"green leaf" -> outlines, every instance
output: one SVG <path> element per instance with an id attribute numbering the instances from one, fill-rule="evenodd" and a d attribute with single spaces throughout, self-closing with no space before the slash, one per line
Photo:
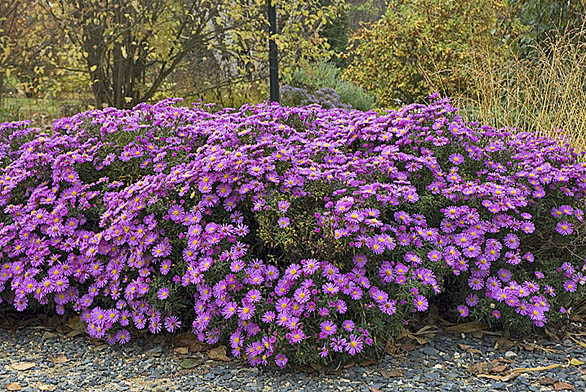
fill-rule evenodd
<path id="1" fill-rule="evenodd" d="M 198 364 L 195 360 L 191 359 L 186 359 L 182 361 L 181 361 L 179 365 L 183 368 L 186 369 L 190 369 L 196 367 Z"/>

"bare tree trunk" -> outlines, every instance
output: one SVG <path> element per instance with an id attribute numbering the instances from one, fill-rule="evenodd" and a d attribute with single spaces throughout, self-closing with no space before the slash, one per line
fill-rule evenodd
<path id="1" fill-rule="evenodd" d="M 4 80 L 5 74 L 4 72 L 0 72 L 0 106 L 3 106 L 4 104 Z"/>

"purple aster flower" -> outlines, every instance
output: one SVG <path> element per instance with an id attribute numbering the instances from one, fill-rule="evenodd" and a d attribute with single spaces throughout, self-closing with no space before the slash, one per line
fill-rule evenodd
<path id="1" fill-rule="evenodd" d="M 383 261 L 379 270 L 379 277 L 386 283 L 392 282 L 394 279 L 394 271 L 393 267 L 390 262 L 386 261 Z"/>
<path id="2" fill-rule="evenodd" d="M 163 287 L 159 289 L 157 295 L 158 299 L 163 300 L 167 299 L 169 295 L 169 289 L 165 287 Z"/>
<path id="3" fill-rule="evenodd" d="M 383 313 L 388 315 L 392 315 L 396 313 L 396 303 L 395 299 L 390 301 L 386 301 L 383 303 L 379 304 L 379 308 Z"/>
<path id="4" fill-rule="evenodd" d="M 509 270 L 505 269 L 499 269 L 497 273 L 499 277 L 503 282 L 507 282 L 510 281 L 511 277 L 511 273 Z"/>
<path id="5" fill-rule="evenodd" d="M 259 302 L 262 298 L 260 291 L 256 289 L 250 289 L 244 299 L 246 301 L 251 303 L 255 303 Z"/>
<path id="6" fill-rule="evenodd" d="M 289 343 L 294 344 L 301 342 L 301 340 L 305 339 L 306 337 L 305 333 L 300 329 L 296 329 L 286 334 L 286 338 L 288 339 Z"/>
<path id="7" fill-rule="evenodd" d="M 482 278 L 473 276 L 469 278 L 468 283 L 469 287 L 473 289 L 474 290 L 481 290 L 484 286 L 484 282 Z"/>
<path id="8" fill-rule="evenodd" d="M 332 337 L 330 341 L 330 346 L 334 352 L 343 352 L 345 348 L 346 344 L 346 339 L 341 337 Z"/>
<path id="9" fill-rule="evenodd" d="M 243 320 L 250 320 L 254 314 L 255 312 L 255 306 L 251 303 L 243 301 L 242 306 L 238 307 L 237 311 L 240 319 Z"/>
<path id="10" fill-rule="evenodd" d="M 287 217 L 282 217 L 278 219 L 278 224 L 280 228 L 286 228 L 290 223 L 290 219 Z"/>
<path id="11" fill-rule="evenodd" d="M 274 321 L 276 316 L 274 312 L 272 311 L 268 311 L 266 312 L 265 312 L 262 318 L 262 320 L 263 322 L 268 324 L 273 322 Z"/>
<path id="12" fill-rule="evenodd" d="M 341 299 L 339 299 L 335 304 L 336 309 L 339 314 L 345 314 L 347 310 L 347 307 L 345 301 Z"/>
<path id="13" fill-rule="evenodd" d="M 504 243 L 508 248 L 513 249 L 517 249 L 519 245 L 520 242 L 518 238 L 515 234 L 509 233 L 511 234 L 507 234 L 504 239 Z"/>
<path id="14" fill-rule="evenodd" d="M 576 291 L 577 287 L 576 283 L 574 281 L 570 280 L 567 281 L 566 280 L 563 286 L 566 291 L 572 293 Z"/>
<path id="15" fill-rule="evenodd" d="M 285 271 L 284 278 L 287 280 L 293 281 L 297 279 L 300 276 L 302 269 L 298 264 L 291 264 Z"/>
<path id="16" fill-rule="evenodd" d="M 310 275 L 317 271 L 319 268 L 319 263 L 317 260 L 313 259 L 305 259 L 301 261 L 302 267 L 303 265 L 303 270 L 306 274 Z"/>
<path id="17" fill-rule="evenodd" d="M 415 297 L 413 301 L 414 305 L 418 312 L 419 311 L 423 311 L 427 310 L 428 306 L 428 302 L 427 298 L 422 295 L 419 295 Z"/>
<path id="18" fill-rule="evenodd" d="M 455 154 L 450 155 L 449 160 L 452 164 L 459 165 L 463 163 L 464 162 L 464 158 L 461 154 L 457 153 L 453 153 Z"/>
<path id="19" fill-rule="evenodd" d="M 352 356 L 361 352 L 363 347 L 363 344 L 362 337 L 351 334 L 345 347 L 347 352 Z"/>
<path id="20" fill-rule="evenodd" d="M 562 221 L 557 223 L 556 227 L 556 231 L 560 234 L 564 236 L 569 235 L 573 233 L 573 228 L 574 228 L 572 224 L 566 221 Z"/>
<path id="21" fill-rule="evenodd" d="M 222 307 L 221 314 L 225 317 L 223 318 L 228 319 L 232 317 L 237 312 L 238 308 L 237 303 L 233 301 L 229 301 Z"/>
<path id="22" fill-rule="evenodd" d="M 280 212 L 285 213 L 286 213 L 289 207 L 290 207 L 290 203 L 286 201 L 282 201 L 278 202 L 278 208 Z"/>
<path id="23" fill-rule="evenodd" d="M 459 305 L 457 308 L 458 311 L 461 317 L 467 317 L 469 313 L 469 310 L 467 306 L 463 305 Z"/>
<path id="24" fill-rule="evenodd" d="M 286 365 L 288 361 L 288 358 L 283 354 L 277 354 L 275 358 L 275 362 L 280 368 L 284 368 Z"/>
<path id="25" fill-rule="evenodd" d="M 336 333 L 337 329 L 336 323 L 335 325 L 334 321 L 328 320 L 323 322 L 320 325 L 321 330 L 320 334 L 320 338 L 322 339 L 328 336 L 330 336 Z"/>
<path id="26" fill-rule="evenodd" d="M 168 332 L 172 333 L 181 326 L 181 321 L 175 316 L 169 316 L 165 317 L 165 327 Z"/>
<path id="27" fill-rule="evenodd" d="M 349 320 L 345 320 L 342 324 L 343 329 L 349 332 L 352 332 L 354 329 L 355 325 L 353 321 Z"/>
<path id="28" fill-rule="evenodd" d="M 130 333 L 125 329 L 123 329 L 117 332 L 115 337 L 119 344 L 125 344 L 129 342 L 130 338 Z"/>
<path id="29" fill-rule="evenodd" d="M 294 293 L 294 296 L 295 300 L 301 304 L 303 304 L 309 301 L 310 297 L 310 293 L 308 289 L 299 287 L 301 288 L 296 289 Z"/>
<path id="30" fill-rule="evenodd" d="M 469 294 L 466 298 L 466 302 L 468 306 L 473 307 L 477 305 L 479 301 L 479 299 L 477 295 L 475 294 Z"/>

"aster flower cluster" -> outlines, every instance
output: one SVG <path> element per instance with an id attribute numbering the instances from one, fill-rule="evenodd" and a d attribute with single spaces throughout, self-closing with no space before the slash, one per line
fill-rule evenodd
<path id="1" fill-rule="evenodd" d="M 430 105 L 411 105 L 381 114 L 313 106 L 290 108 L 268 103 L 212 112 L 208 106 L 178 107 L 178 100 L 166 100 L 154 105 L 142 104 L 131 110 L 94 110 L 56 121 L 50 133 L 29 127 L 29 122 L 0 124 L 0 301 L 21 311 L 34 304 L 54 307 L 57 313 L 78 312 L 90 336 L 124 344 L 140 329 L 155 334 L 188 328 L 202 341 L 212 344 L 224 339 L 234 356 L 246 358 L 254 366 L 346 358 L 384 348 L 385 339 L 429 307 L 435 296 L 448 291 L 458 301 L 454 310 L 461 316 L 544 326 L 549 317 L 568 316 L 571 300 L 586 282 L 586 247 L 583 208 L 586 191 L 586 164 L 579 154 L 544 137 L 464 123 L 448 100 L 435 97 Z"/>

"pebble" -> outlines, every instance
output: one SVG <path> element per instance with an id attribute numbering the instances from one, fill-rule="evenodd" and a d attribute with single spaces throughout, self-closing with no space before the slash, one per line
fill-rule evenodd
<path id="1" fill-rule="evenodd" d="M 5 330 L 0 327 L 0 390 L 5 390 L 10 381 L 18 383 L 23 391 L 39 391 L 41 385 L 54 392 L 82 391 L 86 392 L 111 391 L 135 392 L 149 390 L 157 392 L 170 391 L 271 391 L 277 389 L 285 392 L 300 390 L 311 392 L 333 391 L 430 392 L 435 391 L 480 392 L 519 391 L 542 391 L 539 379 L 549 377 L 572 384 L 577 392 L 585 390 L 586 375 L 579 366 L 559 367 L 540 372 L 527 372 L 508 382 L 477 377 L 467 371 L 469 365 L 504 357 L 512 361 L 508 368 L 545 366 L 556 364 L 566 365 L 568 358 L 586 358 L 586 349 L 567 341 L 563 344 L 547 341 L 546 345 L 559 353 L 519 351 L 498 352 L 494 350 L 495 340 L 487 335 L 479 339 L 467 335 L 439 334 L 427 344 L 398 357 L 387 355 L 375 365 L 350 367 L 335 375 L 305 373 L 294 368 L 282 370 L 275 368 L 252 368 L 245 362 L 233 359 L 229 362 L 211 362 L 203 352 L 189 355 L 200 364 L 192 369 L 184 369 L 178 364 L 186 358 L 176 355 L 169 345 L 157 344 L 144 338 L 137 338 L 124 346 L 96 345 L 84 336 L 65 338 L 55 332 L 29 327 L 18 330 Z M 9 365 L 20 362 L 35 362 L 35 367 L 25 371 L 15 371 Z M 58 357 L 62 353 L 68 360 L 63 363 L 53 363 L 48 357 Z M 463 344 L 483 354 L 472 354 L 460 348 Z"/>

